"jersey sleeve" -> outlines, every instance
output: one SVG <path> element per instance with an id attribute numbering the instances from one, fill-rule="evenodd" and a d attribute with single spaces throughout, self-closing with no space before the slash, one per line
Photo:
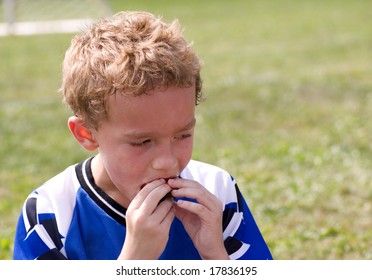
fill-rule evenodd
<path id="1" fill-rule="evenodd" d="M 223 232 L 224 244 L 230 258 L 234 260 L 240 259 L 243 260 L 269 260 L 273 258 L 268 247 L 260 231 L 248 206 L 235 181 L 236 180 L 231 179 L 230 194 L 228 195 L 230 198 L 226 204 L 223 213 Z"/>
<path id="2" fill-rule="evenodd" d="M 19 218 L 16 230 L 14 245 L 14 251 L 13 258 L 16 260 L 51 259 L 61 260 L 67 257 L 62 253 L 63 249 L 62 237 L 59 233 L 56 221 L 55 215 L 53 211 L 45 198 L 39 196 L 37 192 L 33 192 L 26 200 Z"/>

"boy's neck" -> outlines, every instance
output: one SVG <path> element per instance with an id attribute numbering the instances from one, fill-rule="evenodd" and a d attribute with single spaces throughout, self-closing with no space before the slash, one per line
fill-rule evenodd
<path id="1" fill-rule="evenodd" d="M 125 208 L 128 208 L 130 201 L 129 199 L 124 197 L 122 194 L 113 183 L 107 173 L 101 160 L 100 154 L 99 153 L 92 159 L 91 164 L 91 169 L 95 184 L 104 192 L 114 200 L 118 203 Z"/>

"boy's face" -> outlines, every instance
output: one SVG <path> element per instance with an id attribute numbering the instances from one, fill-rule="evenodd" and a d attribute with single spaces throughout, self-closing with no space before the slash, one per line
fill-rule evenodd
<path id="1" fill-rule="evenodd" d="M 108 102 L 109 114 L 108 120 L 101 122 L 98 129 L 92 132 L 98 145 L 99 155 L 97 159 L 96 169 L 93 168 L 93 174 L 98 185 L 113 196 L 119 196 L 113 198 L 118 200 L 127 207 L 131 201 L 144 185 L 156 179 L 175 177 L 179 175 L 191 158 L 192 152 L 194 128 L 195 124 L 195 87 L 188 88 L 170 88 L 163 90 L 154 90 L 147 94 L 139 96 L 124 96 L 119 94 L 111 96 Z"/>

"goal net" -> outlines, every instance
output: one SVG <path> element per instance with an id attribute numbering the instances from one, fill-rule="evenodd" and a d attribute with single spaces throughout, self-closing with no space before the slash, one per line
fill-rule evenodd
<path id="1" fill-rule="evenodd" d="M 78 32 L 82 30 L 88 25 L 99 18 L 112 14 L 112 10 L 107 0 L 1 0 L 0 13 L 0 36 L 11 35 L 27 35 L 49 33 L 63 33 Z"/>

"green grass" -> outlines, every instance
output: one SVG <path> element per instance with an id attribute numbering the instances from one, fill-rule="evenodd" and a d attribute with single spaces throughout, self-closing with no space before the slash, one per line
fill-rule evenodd
<path id="1" fill-rule="evenodd" d="M 179 18 L 185 29 L 185 36 L 194 42 L 195 48 L 205 64 L 203 69 L 204 89 L 207 100 L 196 109 L 198 122 L 194 158 L 223 166 L 235 176 L 276 259 L 372 259 L 372 121 L 372 32 L 372 2 L 362 0 L 284 1 L 149 1 L 112 1 L 115 10 L 147 10 L 162 15 L 167 19 Z M 66 167 L 88 155 L 71 137 L 66 125 L 69 110 L 61 104 L 61 97 L 57 92 L 61 77 L 60 64 L 72 35 L 45 35 L 41 36 L 0 38 L 0 167 L 0 259 L 11 259 L 15 225 L 23 200 L 31 190 Z"/>

